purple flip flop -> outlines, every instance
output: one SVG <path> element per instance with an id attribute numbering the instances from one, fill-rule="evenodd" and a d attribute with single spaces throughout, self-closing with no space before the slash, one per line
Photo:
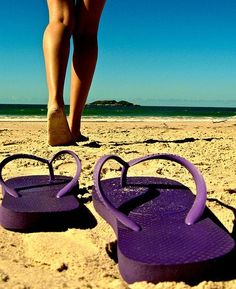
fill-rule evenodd
<path id="1" fill-rule="evenodd" d="M 210 272 L 217 270 L 234 249 L 235 243 L 231 236 L 219 221 L 205 205 L 207 192 L 205 182 L 201 174 L 195 166 L 185 159 L 179 156 L 167 154 L 156 154 L 126 162 L 117 156 L 113 155 L 103 156 L 95 165 L 94 175 L 93 203 L 96 210 L 112 227 L 116 234 L 117 240 L 117 250 L 118 264 L 121 275 L 128 284 L 138 281 L 146 281 L 155 283 L 165 281 L 197 280 L 209 276 Z M 196 185 L 196 196 L 184 185 L 176 181 L 164 178 L 150 177 L 127 177 L 128 168 L 144 161 L 153 159 L 162 159 L 177 162 L 186 168 L 192 175 Z M 121 178 L 114 178 L 101 180 L 101 171 L 104 163 L 112 159 L 123 165 Z"/>
<path id="2" fill-rule="evenodd" d="M 78 157 L 74 152 L 67 150 L 63 150 L 54 155 L 50 161 L 33 155 L 23 154 L 16 154 L 6 158 L 0 164 L 0 183 L 2 187 L 3 197 L 2 203 L 0 207 L 0 225 L 9 230 L 22 231 L 29 230 L 45 223 L 50 222 L 50 219 L 61 214 L 76 211 L 80 206 L 75 194 L 78 193 L 78 181 L 81 170 L 81 163 Z M 2 170 L 6 164 L 13 160 L 22 158 L 35 160 L 47 164 L 49 169 L 49 175 L 39 175 L 16 177 L 4 181 L 2 177 Z M 75 177 L 61 176 L 54 175 L 53 165 L 52 164 L 54 160 L 62 154 L 69 154 L 74 158 L 77 166 Z"/>

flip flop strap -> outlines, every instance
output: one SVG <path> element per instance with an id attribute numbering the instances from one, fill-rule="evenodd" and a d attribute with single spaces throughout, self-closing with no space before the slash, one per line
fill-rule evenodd
<path id="1" fill-rule="evenodd" d="M 79 158 L 73 151 L 67 150 L 64 150 L 60 151 L 56 154 L 53 157 L 50 162 L 51 165 L 52 163 L 58 156 L 63 154 L 67 154 L 71 155 L 74 159 L 76 163 L 76 171 L 75 175 L 70 182 L 57 193 L 57 198 L 59 198 L 65 195 L 70 192 L 72 188 L 76 186 L 78 183 L 78 182 L 81 172 L 82 167 L 81 166 L 81 162 Z"/>
<path id="2" fill-rule="evenodd" d="M 16 154 L 8 157 L 3 160 L 0 164 L 0 183 L 6 192 L 14 197 L 20 197 L 20 196 L 16 191 L 16 190 L 8 186 L 5 182 L 2 177 L 2 171 L 6 164 L 14 160 L 19 159 L 30 159 L 38 161 L 47 164 L 49 169 L 49 182 L 53 182 L 55 179 L 52 163 L 57 157 L 63 154 L 69 154 L 75 159 L 77 167 L 76 173 L 72 180 L 64 187 L 58 192 L 56 197 L 59 198 L 63 196 L 67 193 L 75 186 L 78 181 L 80 175 L 81 169 L 81 164 L 80 160 L 77 155 L 73 152 L 69 150 L 62 150 L 57 153 L 53 156 L 51 160 L 48 160 L 34 155 L 28 154 Z"/>
<path id="3" fill-rule="evenodd" d="M 196 185 L 196 192 L 197 192 L 195 200 L 192 206 L 185 219 L 185 223 L 189 225 L 193 224 L 199 220 L 204 212 L 207 195 L 206 186 L 204 179 L 199 170 L 191 163 L 187 160 L 179 156 L 171 154 L 156 154 L 152 155 L 148 155 L 148 156 L 135 159 L 127 163 L 120 158 L 116 156 L 112 155 L 105 156 L 100 159 L 96 165 L 94 172 L 94 179 L 95 187 L 100 198 L 103 202 L 106 207 L 111 210 L 114 215 L 122 224 L 131 229 L 135 231 L 139 231 L 141 229 L 140 226 L 127 217 L 126 215 L 115 208 L 106 197 L 102 189 L 101 182 L 100 174 L 103 166 L 109 159 L 113 159 L 117 161 L 122 165 L 123 165 L 121 179 L 121 185 L 123 188 L 126 184 L 127 178 L 127 173 L 129 168 L 135 165 L 148 160 L 157 159 L 163 159 L 173 161 L 178 163 L 185 167 L 192 175 Z"/>
<path id="4" fill-rule="evenodd" d="M 134 231 L 140 231 L 141 227 L 132 220 L 129 218 L 122 212 L 116 209 L 106 196 L 103 191 L 101 184 L 101 179 L 100 177 L 103 165 L 109 160 L 112 159 L 116 161 L 122 165 L 123 167 L 128 169 L 128 163 L 123 160 L 119 157 L 115 155 L 107 155 L 102 157 L 98 160 L 98 161 L 95 166 L 94 173 L 93 178 L 94 176 L 94 183 L 96 191 L 100 199 L 103 203 L 106 208 L 111 211 L 111 212 L 116 218 L 118 220 L 124 225 L 128 228 Z"/>
<path id="5" fill-rule="evenodd" d="M 196 197 L 194 202 L 191 208 L 186 217 L 185 222 L 185 223 L 189 225 L 193 224 L 198 221 L 201 217 L 204 211 L 207 197 L 207 192 L 205 180 L 199 170 L 190 162 L 186 159 L 177 155 L 171 154 L 152 154 L 154 155 L 150 155 L 132 160 L 128 163 L 129 167 L 131 167 L 135 165 L 148 160 L 157 159 L 162 159 L 172 161 L 178 163 L 187 169 L 192 176 L 196 186 Z M 122 184 L 125 185 L 127 180 L 127 173 L 128 169 L 123 169 L 122 172 Z"/>

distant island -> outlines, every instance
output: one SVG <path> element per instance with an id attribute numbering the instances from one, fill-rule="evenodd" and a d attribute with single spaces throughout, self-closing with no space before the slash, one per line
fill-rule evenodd
<path id="1" fill-rule="evenodd" d="M 123 101 L 109 100 L 98 100 L 100 101 L 95 101 L 86 105 L 86 106 L 90 107 L 88 106 L 119 106 L 124 107 L 139 106 L 141 105 L 134 104 L 127 101 L 121 100 Z"/>

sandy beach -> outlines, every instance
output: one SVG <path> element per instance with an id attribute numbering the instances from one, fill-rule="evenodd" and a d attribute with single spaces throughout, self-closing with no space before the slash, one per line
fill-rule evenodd
<path id="1" fill-rule="evenodd" d="M 236 288 L 236 272 L 232 278 L 221 278 L 221 280 L 204 280 L 196 284 L 189 284 L 182 282 L 162 282 L 155 285 L 144 282 L 127 285 L 120 276 L 117 263 L 110 252 L 116 238 L 110 226 L 96 213 L 91 200 L 93 182 L 92 178 L 94 166 L 97 160 L 105 154 L 115 154 L 127 161 L 138 157 L 161 152 L 177 154 L 187 159 L 197 166 L 203 175 L 207 185 L 208 196 L 207 205 L 236 239 L 236 120 L 218 121 L 207 120 L 143 121 L 137 122 L 128 120 L 123 122 L 102 121 L 94 122 L 83 121 L 83 133 L 89 137 L 89 141 L 67 148 L 74 151 L 82 161 L 82 171 L 79 183 L 80 189 L 79 199 L 86 207 L 91 217 L 91 223 L 81 225 L 82 221 L 78 219 L 78 224 L 64 230 L 44 232 L 24 233 L 12 232 L 0 227 L 0 289 L 43 289 L 48 288 L 57 289 L 67 288 L 71 289 L 82 288 L 103 288 L 120 289 L 124 288 L 139 289 L 186 289 L 190 288 L 201 289 L 231 289 Z M 65 147 L 50 147 L 46 140 L 46 121 L 28 121 L 0 121 L 0 161 L 15 153 L 26 153 L 48 158 Z M 195 186 L 189 173 L 178 165 L 169 164 L 163 166 L 163 162 L 156 162 L 155 166 L 148 163 L 141 164 L 131 171 L 132 175 L 162 175 L 176 179 L 188 186 L 195 192 Z M 21 160 L 7 165 L 3 172 L 4 179 L 20 175 L 48 173 L 46 167 L 35 162 Z M 72 175 L 76 169 L 72 160 L 68 157 L 56 161 L 55 170 L 58 174 Z M 119 167 L 116 163 L 110 162 L 103 171 L 103 178 L 107 178 L 120 175 Z"/>

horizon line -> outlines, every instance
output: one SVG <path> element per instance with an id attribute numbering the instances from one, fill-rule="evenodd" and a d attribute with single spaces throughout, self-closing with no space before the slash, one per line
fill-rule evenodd
<path id="1" fill-rule="evenodd" d="M 236 109 L 236 106 L 213 106 L 205 105 L 207 106 L 189 105 L 146 105 L 131 103 L 135 106 L 148 107 L 171 107 L 188 108 L 229 108 Z M 33 103 L 34 104 L 24 103 L 0 103 L 0 105 L 12 105 L 19 106 L 17 105 L 26 106 L 34 106 L 32 105 L 39 106 L 46 106 L 47 108 L 47 104 Z M 70 106 L 70 104 L 65 104 L 65 108 L 67 106 Z M 86 106 L 90 104 L 91 103 L 86 103 L 85 107 Z M 100 106 L 102 106 L 101 104 Z"/>

